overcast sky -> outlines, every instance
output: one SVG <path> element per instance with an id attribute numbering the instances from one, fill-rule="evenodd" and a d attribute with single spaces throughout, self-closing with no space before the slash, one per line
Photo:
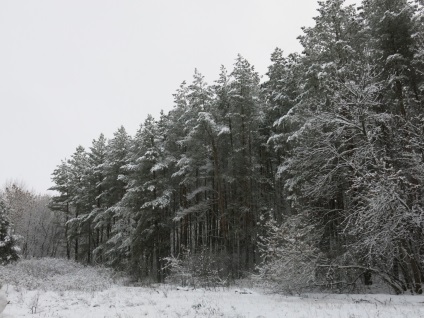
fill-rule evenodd
<path id="1" fill-rule="evenodd" d="M 168 111 L 173 107 L 173 94 L 183 80 L 191 82 L 195 67 L 205 76 L 208 84 L 217 79 L 221 63 L 231 72 L 237 53 L 247 58 L 260 74 L 265 74 L 270 63 L 270 56 L 276 47 L 282 48 L 285 53 L 299 52 L 301 48 L 296 37 L 301 34 L 301 26 L 312 26 L 318 4 L 313 0 L 79 0 L 0 0 L 0 187 L 8 181 L 14 180 L 25 183 L 28 189 L 44 194 L 51 185 L 51 174 L 61 160 L 70 157 L 79 144 L 87 148 L 103 132 L 109 139 L 121 124 L 132 136 L 149 113 L 158 118 L 161 109 Z"/>

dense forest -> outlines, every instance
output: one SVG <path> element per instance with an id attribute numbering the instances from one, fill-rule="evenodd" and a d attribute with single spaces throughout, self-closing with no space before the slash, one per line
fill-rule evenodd
<path id="1" fill-rule="evenodd" d="M 200 277 L 214 277 L 215 282 L 236 279 L 251 273 L 286 290 L 314 286 L 345 288 L 382 282 L 398 294 L 407 291 L 421 294 L 424 274 L 424 2 L 420 0 L 364 0 L 361 7 L 345 5 L 343 0 L 328 0 L 320 3 L 314 27 L 304 28 L 299 39 L 304 52 L 286 55 L 278 47 L 271 55 L 271 63 L 264 81 L 247 60 L 238 55 L 231 71 L 222 66 L 215 83 L 208 85 L 197 69 L 190 83 L 183 82 L 174 95 L 174 108 L 157 119 L 148 116 L 133 137 L 121 126 L 109 140 L 102 133 L 88 149 L 79 146 L 68 160 L 63 160 L 53 172 L 55 194 L 48 203 L 50 213 L 45 211 L 49 236 L 43 251 L 49 255 L 68 257 L 87 264 L 104 264 L 129 273 L 136 279 L 150 278 L 160 282 L 173 273 L 187 271 Z M 40 245 L 24 239 L 24 253 L 30 244 L 39 249 Z M 25 256 L 45 256 L 39 251 Z M 7 205 L 4 198 L 0 216 Z M 0 243 L 5 239 L 0 227 Z"/>

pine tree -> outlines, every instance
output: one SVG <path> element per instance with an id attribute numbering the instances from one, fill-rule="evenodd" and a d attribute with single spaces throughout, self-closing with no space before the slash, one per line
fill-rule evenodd
<path id="1" fill-rule="evenodd" d="M 129 208 L 132 223 L 131 244 L 131 267 L 137 277 L 151 276 L 160 282 L 164 279 L 163 266 L 163 258 L 169 255 L 170 245 L 170 222 L 169 207 L 172 192 L 168 181 L 170 176 L 166 173 L 168 163 L 164 154 L 163 142 L 164 136 L 159 123 L 155 121 L 150 114 L 137 132 L 135 137 L 132 141 L 128 157 L 128 164 L 123 168 L 128 176 L 127 192 L 120 203 Z"/>
<path id="2" fill-rule="evenodd" d="M 19 258 L 19 248 L 17 244 L 19 237 L 12 233 L 11 225 L 9 221 L 9 214 L 7 206 L 3 199 L 4 198 L 0 198 L 0 265 L 4 265 L 18 260 Z"/>
<path id="3" fill-rule="evenodd" d="M 365 0 L 363 6 L 363 10 L 362 14 L 367 27 L 370 31 L 372 38 L 370 51 L 377 62 L 381 72 L 381 77 L 384 81 L 386 90 L 384 96 L 383 104 L 386 111 L 403 116 L 409 115 L 414 116 L 416 112 L 422 108 L 423 99 L 422 88 L 420 88 L 423 82 L 423 72 L 422 55 L 423 43 L 419 43 L 419 35 L 422 28 L 422 21 L 417 17 L 419 8 L 406 0 Z"/>
<path id="4" fill-rule="evenodd" d="M 121 269 L 127 265 L 129 257 L 128 239 L 130 234 L 131 221 L 127 217 L 127 208 L 120 203 L 125 194 L 126 190 L 127 176 L 123 168 L 127 163 L 129 148 L 131 139 L 122 125 L 114 134 L 114 137 L 108 141 L 106 152 L 105 162 L 103 166 L 103 180 L 99 185 L 103 188 L 103 192 L 100 196 L 104 199 L 105 210 L 101 214 L 97 216 L 98 221 L 96 227 L 103 226 L 106 230 L 106 242 L 99 247 L 103 252 L 108 264 Z"/>
<path id="5" fill-rule="evenodd" d="M 281 49 L 277 48 L 271 55 L 271 60 L 272 64 L 269 66 L 267 76 L 270 79 L 262 84 L 262 88 L 265 99 L 265 119 L 261 127 L 261 134 L 265 140 L 262 152 L 266 158 L 265 169 L 266 173 L 273 176 L 267 180 L 273 180 L 272 184 L 272 190 L 268 188 L 267 193 L 273 193 L 273 197 L 267 197 L 267 201 L 273 201 L 272 214 L 273 218 L 280 221 L 283 214 L 290 214 L 290 205 L 287 199 L 288 195 L 283 185 L 284 183 L 278 170 L 288 155 L 290 148 L 287 139 L 292 131 L 296 129 L 298 124 L 293 121 L 290 124 L 285 120 L 289 115 L 290 110 L 297 104 L 301 95 L 301 77 L 299 70 L 300 56 L 297 54 L 292 54 L 285 58 Z"/>
<path id="6" fill-rule="evenodd" d="M 261 142 L 259 131 L 260 124 L 264 119 L 264 107 L 259 84 L 260 79 L 258 74 L 250 63 L 240 55 L 238 55 L 231 76 L 229 84 L 230 90 L 228 95 L 229 109 L 227 116 L 231 116 L 231 135 L 232 139 L 231 152 L 228 158 L 229 166 L 229 175 L 234 179 L 229 185 L 231 207 L 228 212 L 231 225 L 231 234 L 235 236 L 232 242 L 232 250 L 237 252 L 240 269 L 250 268 L 256 261 L 257 254 L 256 239 L 256 226 L 259 216 L 257 202 L 254 197 L 259 196 L 260 166 L 257 160 Z"/>
<path id="7" fill-rule="evenodd" d="M 213 197 L 211 190 L 215 188 L 211 181 L 211 170 L 210 166 L 211 148 L 209 141 L 210 136 L 206 126 L 207 121 L 213 121 L 213 117 L 211 114 L 211 102 L 212 94 L 211 90 L 204 81 L 204 77 L 196 70 L 195 71 L 192 84 L 187 87 L 184 100 L 187 102 L 185 105 L 176 100 L 177 104 L 183 115 L 181 116 L 186 124 L 180 133 L 178 142 L 181 146 L 181 152 L 175 165 L 176 170 L 172 175 L 174 180 L 179 184 L 180 200 L 179 209 L 175 218 L 179 225 L 179 240 L 181 246 L 194 248 L 195 250 L 206 243 L 203 237 L 199 240 L 198 232 L 205 233 L 205 226 L 210 225 L 210 221 L 199 224 L 197 220 L 208 218 L 208 212 L 215 208 L 209 198 Z"/>
<path id="8" fill-rule="evenodd" d="M 61 223 L 63 227 L 63 235 L 65 239 L 66 243 L 66 256 L 69 260 L 71 257 L 71 243 L 69 239 L 69 226 L 68 222 L 71 217 L 71 201 L 70 168 L 69 162 L 62 160 L 61 164 L 57 166 L 57 167 L 52 174 L 52 180 L 55 185 L 49 189 L 57 192 L 57 195 L 52 196 L 48 206 L 53 211 L 59 214 L 59 218 L 63 221 Z"/>
<path id="9" fill-rule="evenodd" d="M 69 238 L 74 241 L 74 257 L 76 261 L 84 257 L 88 252 L 86 251 L 88 243 L 87 238 L 91 229 L 87 228 L 87 214 L 91 209 L 88 195 L 90 186 L 88 181 L 89 169 L 88 155 L 83 146 L 78 146 L 68 162 L 70 167 L 69 172 L 70 203 L 74 217 L 69 219 L 67 223 L 69 226 Z"/>
<path id="10" fill-rule="evenodd" d="M 105 238 L 105 226 L 100 222 L 102 215 L 104 212 L 106 207 L 103 196 L 103 189 L 104 173 L 103 168 L 106 158 L 106 139 L 102 133 L 97 140 L 93 140 L 88 154 L 89 172 L 88 177 L 89 186 L 88 193 L 91 209 L 87 219 L 87 226 L 90 228 L 88 242 L 88 263 L 90 263 L 93 253 L 96 256 L 95 261 L 101 261 L 102 257 L 101 253 L 94 253 L 104 242 Z"/>

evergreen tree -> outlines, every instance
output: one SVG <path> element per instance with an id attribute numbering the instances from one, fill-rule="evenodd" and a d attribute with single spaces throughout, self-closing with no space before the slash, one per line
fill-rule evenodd
<path id="1" fill-rule="evenodd" d="M 93 252 L 104 243 L 105 237 L 105 226 L 99 222 L 104 212 L 106 207 L 103 196 L 104 192 L 103 193 L 104 172 L 103 170 L 106 158 L 106 139 L 102 133 L 97 140 L 93 140 L 88 155 L 89 169 L 89 186 L 88 193 L 91 209 L 87 219 L 88 227 L 93 229 L 89 231 L 88 248 L 88 262 L 90 262 Z M 97 261 L 101 261 L 102 257 L 101 253 L 96 253 Z"/>
<path id="2" fill-rule="evenodd" d="M 285 119 L 289 116 L 290 110 L 296 105 L 301 95 L 301 91 L 300 58 L 298 54 L 292 54 L 287 57 L 283 57 L 283 51 L 277 48 L 271 55 L 271 60 L 272 64 L 269 66 L 267 75 L 269 79 L 262 84 L 262 88 L 265 100 L 265 119 L 261 127 L 261 134 L 265 140 L 263 143 L 262 157 L 266 157 L 265 170 L 267 175 L 272 174 L 268 179 L 273 189 L 268 188 L 265 193 L 272 194 L 272 197 L 267 197 L 267 202 L 273 202 L 272 213 L 272 217 L 280 221 L 283 214 L 290 214 L 291 207 L 287 198 L 288 194 L 284 187 L 284 183 L 278 169 L 289 154 L 290 148 L 287 138 L 289 137 L 291 132 L 298 128 L 298 123 L 292 120 L 289 125 Z"/>
<path id="3" fill-rule="evenodd" d="M 69 219 L 67 223 L 69 226 L 69 238 L 74 241 L 74 256 L 75 260 L 79 260 L 89 252 L 86 251 L 88 243 L 87 240 L 88 233 L 92 230 L 86 227 L 87 215 L 91 208 L 89 200 L 89 185 L 88 181 L 89 169 L 88 154 L 82 146 L 78 146 L 68 162 L 70 167 L 69 172 L 70 203 L 72 214 L 73 212 L 74 217 Z"/>
<path id="4" fill-rule="evenodd" d="M 98 221 L 96 227 L 103 226 L 106 230 L 106 241 L 99 248 L 104 254 L 107 260 L 108 264 L 118 267 L 125 267 L 129 258 L 129 247 L 128 240 L 130 233 L 131 220 L 127 217 L 127 208 L 120 203 L 125 194 L 126 190 L 127 176 L 123 168 L 127 163 L 128 153 L 131 139 L 122 125 L 114 134 L 114 137 L 107 143 L 105 162 L 103 165 L 103 180 L 99 185 L 103 188 L 103 192 L 100 196 L 104 199 L 105 210 L 101 214 L 97 216 Z"/>
<path id="5" fill-rule="evenodd" d="M 423 98 L 422 90 L 423 76 L 422 52 L 423 46 L 419 41 L 419 35 L 422 30 L 422 22 L 418 17 L 419 15 L 417 11 L 419 7 L 405 0 L 366 0 L 363 4 L 363 10 L 362 14 L 367 27 L 371 34 L 372 38 L 370 51 L 377 62 L 381 72 L 381 78 L 383 79 L 386 90 L 382 102 L 386 111 L 404 116 L 414 116 L 416 112 L 422 108 Z"/>
<path id="6" fill-rule="evenodd" d="M 163 141 L 163 130 L 150 114 L 132 141 L 128 157 L 128 163 L 124 168 L 128 176 L 127 191 L 121 202 L 125 206 L 129 207 L 132 222 L 131 245 L 131 266 L 138 277 L 151 276 L 160 282 L 164 279 L 163 266 L 163 257 L 169 256 L 170 223 L 169 208 L 171 193 L 167 180 L 170 176 L 166 174 L 167 164 L 164 156 Z"/>
<path id="7" fill-rule="evenodd" d="M 17 244 L 19 237 L 12 233 L 11 225 L 9 221 L 9 214 L 7 206 L 3 199 L 0 196 L 0 265 L 4 265 L 19 259 L 19 254 L 18 254 L 20 250 Z"/>
<path id="8" fill-rule="evenodd" d="M 57 192 L 57 195 L 53 196 L 52 197 L 48 205 L 51 210 L 59 214 L 59 218 L 62 219 L 63 234 L 65 238 L 66 244 L 66 256 L 69 260 L 71 257 L 71 243 L 69 239 L 69 226 L 68 222 L 71 217 L 71 204 L 70 167 L 68 162 L 62 160 L 61 164 L 57 166 L 57 167 L 52 174 L 52 180 L 55 185 L 49 189 Z"/>
<path id="9" fill-rule="evenodd" d="M 257 202 L 254 198 L 259 196 L 259 191 L 261 178 L 259 174 L 261 166 L 257 160 L 261 142 L 261 138 L 259 134 L 259 127 L 264 119 L 264 107 L 260 90 L 258 74 L 246 59 L 239 55 L 236 60 L 229 84 L 230 90 L 228 94 L 229 110 L 227 116 L 231 116 L 231 152 L 227 159 L 228 163 L 229 174 L 234 180 L 228 184 L 230 203 L 228 214 L 231 230 L 231 234 L 235 236 L 232 242 L 232 250 L 237 252 L 240 269 L 249 269 L 256 261 L 257 254 L 256 237 L 256 227 L 259 209 Z"/>

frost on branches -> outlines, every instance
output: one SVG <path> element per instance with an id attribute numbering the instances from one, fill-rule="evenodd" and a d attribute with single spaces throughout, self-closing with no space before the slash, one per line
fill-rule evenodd
<path id="1" fill-rule="evenodd" d="M 272 218 L 265 223 L 266 235 L 261 237 L 260 250 L 263 261 L 259 268 L 259 278 L 269 284 L 271 288 L 281 291 L 291 293 L 298 293 L 315 285 L 316 281 L 315 270 L 322 257 L 322 255 L 314 243 L 319 231 L 312 226 L 305 223 L 301 215 L 296 215 L 286 219 L 284 223 L 280 225 Z"/>
<path id="2" fill-rule="evenodd" d="M 208 248 L 204 247 L 196 254 L 187 249 L 186 249 L 177 257 L 173 256 L 165 258 L 166 263 L 166 267 L 169 271 L 168 282 L 179 284 L 183 287 L 193 287 L 212 288 L 226 286 L 228 285 L 228 273 L 225 272 L 223 263 L 227 260 L 221 256 L 212 254 Z"/>

